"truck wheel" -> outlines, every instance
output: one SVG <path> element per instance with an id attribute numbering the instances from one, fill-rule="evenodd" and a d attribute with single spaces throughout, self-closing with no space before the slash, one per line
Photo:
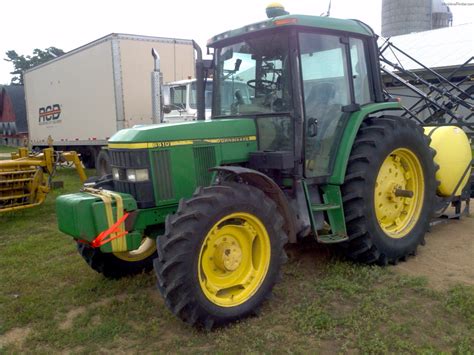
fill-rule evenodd
<path id="1" fill-rule="evenodd" d="M 156 250 L 156 244 L 154 240 L 150 238 L 144 238 L 142 244 L 139 249 L 133 251 L 116 253 L 104 253 L 99 250 L 101 249 L 93 248 L 86 244 L 78 242 L 77 247 L 79 253 L 84 259 L 90 267 L 99 273 L 102 273 L 106 278 L 116 279 L 141 273 L 150 271 L 153 266 L 153 259 L 155 259 L 157 255 Z"/>
<path id="2" fill-rule="evenodd" d="M 96 167 L 97 175 L 100 177 L 105 176 L 103 175 L 111 174 L 111 162 L 110 157 L 107 151 L 105 150 L 101 150 L 97 156 L 96 161 Z"/>
<path id="3" fill-rule="evenodd" d="M 157 238 L 158 258 L 153 261 L 158 280 L 158 288 L 164 298 L 168 308 L 185 322 L 210 329 L 214 325 L 221 325 L 256 313 L 264 300 L 270 296 L 273 287 L 279 276 L 280 268 L 286 257 L 283 247 L 288 238 L 283 229 L 283 218 L 278 212 L 275 203 L 260 190 L 248 185 L 232 183 L 225 185 L 198 188 L 191 199 L 181 200 L 176 214 L 167 216 L 165 234 Z"/>
<path id="4" fill-rule="evenodd" d="M 361 126 L 352 149 L 342 190 L 345 218 L 349 240 L 342 245 L 349 258 L 359 262 L 380 264 L 395 263 L 416 252 L 417 246 L 422 243 L 434 210 L 437 183 L 435 177 L 436 167 L 433 160 L 435 151 L 429 147 L 430 138 L 424 135 L 421 127 L 406 119 L 392 116 L 384 116 L 376 118 L 368 118 Z"/>
<path id="5" fill-rule="evenodd" d="M 85 147 L 87 148 L 78 152 L 81 153 L 81 159 L 83 164 L 86 169 L 92 169 L 96 167 L 96 160 L 97 150 L 92 147 Z"/>

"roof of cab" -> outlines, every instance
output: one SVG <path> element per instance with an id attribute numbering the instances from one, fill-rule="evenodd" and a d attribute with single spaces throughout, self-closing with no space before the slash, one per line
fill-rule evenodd
<path id="1" fill-rule="evenodd" d="M 328 17 L 301 15 L 293 15 L 288 15 L 271 18 L 264 21 L 252 24 L 222 33 L 213 37 L 208 41 L 207 45 L 211 47 L 219 47 L 221 42 L 225 42 L 234 37 L 249 33 L 253 33 L 273 28 L 289 26 L 307 27 L 314 28 L 319 28 L 327 30 L 335 30 L 352 33 L 355 33 L 359 35 L 371 36 L 375 35 L 371 28 L 361 21 L 349 19 L 341 19 Z"/>

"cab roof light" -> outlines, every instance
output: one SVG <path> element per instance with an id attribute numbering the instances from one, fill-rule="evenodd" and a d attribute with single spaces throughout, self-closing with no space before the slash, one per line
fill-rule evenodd
<path id="1" fill-rule="evenodd" d="M 277 2 L 273 2 L 268 5 L 266 9 L 266 13 L 268 18 L 272 18 L 280 16 L 288 15 L 289 13 L 284 9 L 283 5 Z"/>
<path id="2" fill-rule="evenodd" d="M 277 26 L 285 25 L 296 24 L 297 22 L 297 18 L 287 18 L 285 19 L 280 19 L 273 21 L 274 25 Z"/>

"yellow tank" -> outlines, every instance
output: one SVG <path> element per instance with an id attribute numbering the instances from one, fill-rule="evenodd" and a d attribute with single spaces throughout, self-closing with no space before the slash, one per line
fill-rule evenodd
<path id="1" fill-rule="evenodd" d="M 454 126 L 446 126 L 442 127 L 424 127 L 424 133 L 431 137 L 431 141 L 430 146 L 437 151 L 434 160 L 440 167 L 435 176 L 440 183 L 438 189 L 438 194 L 442 196 L 450 196 L 453 192 L 466 169 L 470 165 L 472 158 L 471 148 L 468 137 L 461 128 Z M 457 189 L 454 195 L 459 196 L 469 179 L 470 173 L 470 167 L 462 182 Z"/>

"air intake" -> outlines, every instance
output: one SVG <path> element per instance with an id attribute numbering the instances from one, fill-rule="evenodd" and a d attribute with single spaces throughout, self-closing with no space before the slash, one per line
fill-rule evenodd
<path id="1" fill-rule="evenodd" d="M 193 149 L 195 163 L 196 179 L 197 186 L 208 186 L 211 181 L 212 173 L 208 170 L 215 166 L 216 162 L 215 151 L 215 147 L 197 147 Z"/>
<path id="2" fill-rule="evenodd" d="M 171 165 L 170 152 L 166 150 L 164 151 L 156 151 L 151 153 L 152 157 L 152 165 L 153 173 L 156 179 L 156 183 L 155 187 L 159 200 L 168 200 L 173 199 L 174 196 L 173 183 L 171 171 Z"/>

